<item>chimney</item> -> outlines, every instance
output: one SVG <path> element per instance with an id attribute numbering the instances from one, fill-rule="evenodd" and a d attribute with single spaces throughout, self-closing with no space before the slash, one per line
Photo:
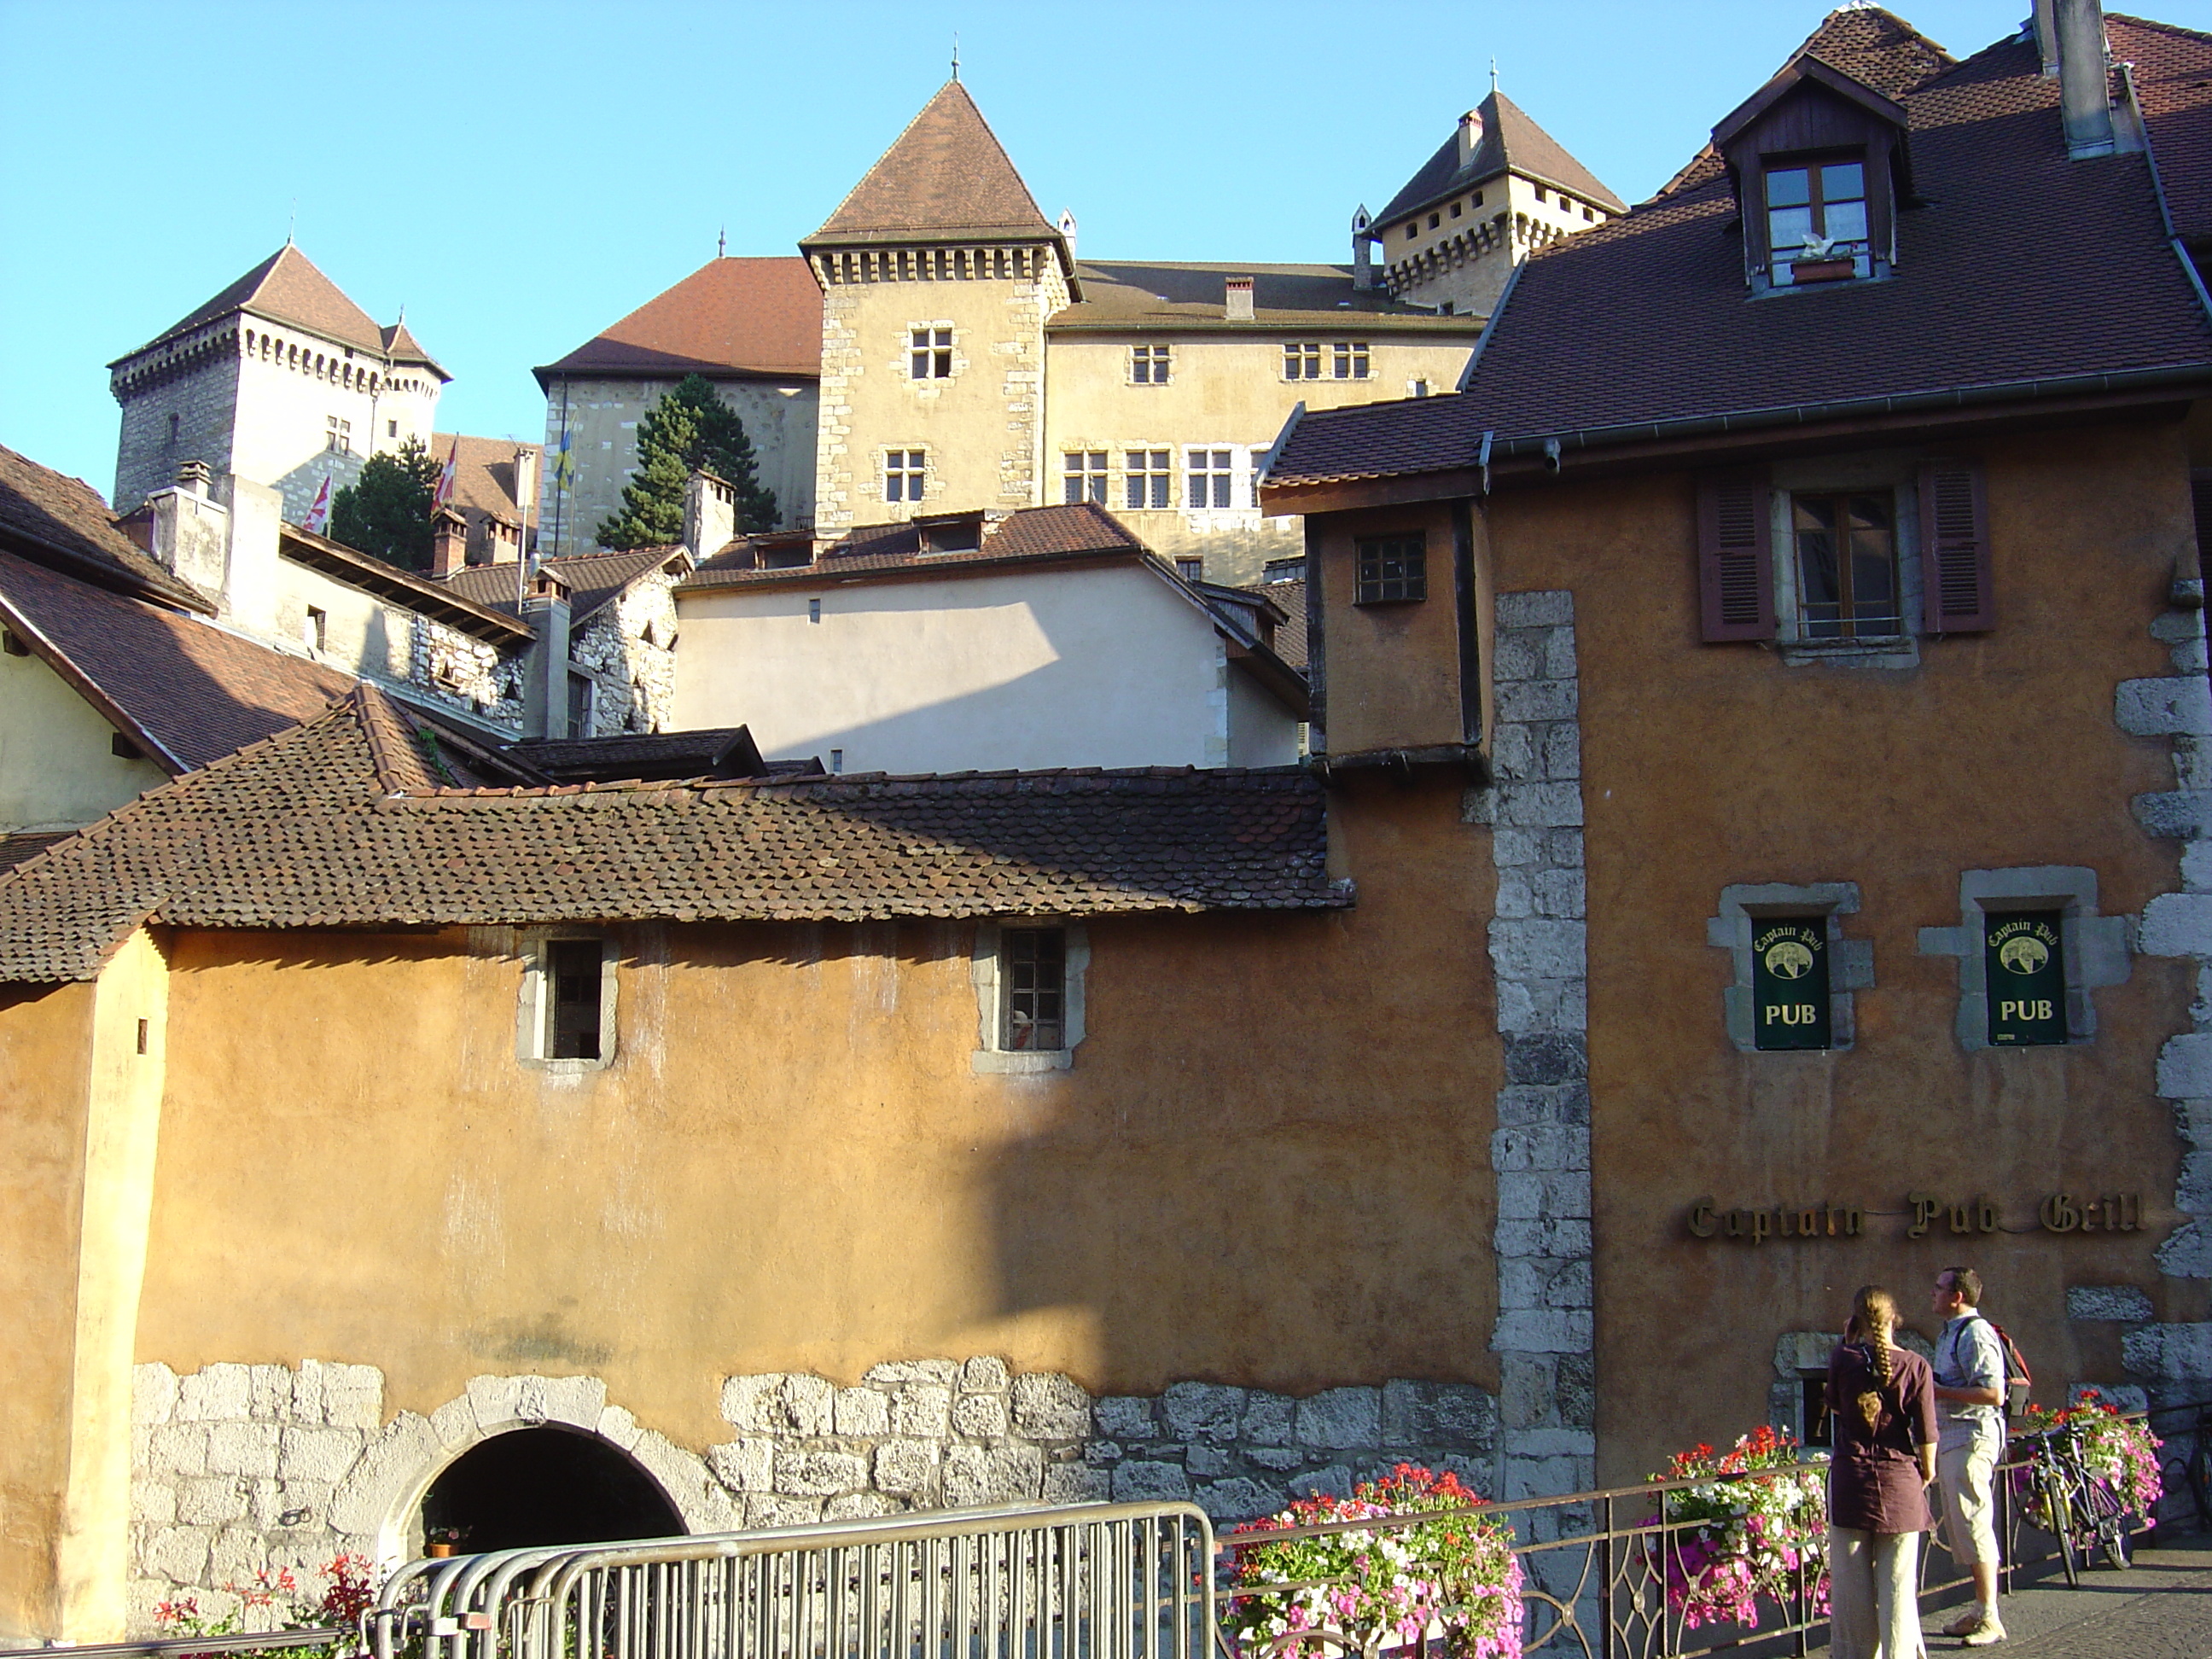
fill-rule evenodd
<path id="1" fill-rule="evenodd" d="M 228 507 L 227 543 L 221 613 L 237 628 L 264 638 L 276 637 L 280 572 L 280 542 L 283 528 L 283 500 L 280 491 L 232 473 L 222 480 Z"/>
<path id="2" fill-rule="evenodd" d="M 1371 291 L 1374 286 L 1374 274 L 1371 258 L 1372 244 L 1370 234 L 1371 220 L 1364 204 L 1355 212 L 1352 223 L 1352 238 L 1354 291 L 1358 292 Z"/>
<path id="3" fill-rule="evenodd" d="M 1057 229 L 1066 243 L 1069 258 L 1073 261 L 1076 257 L 1078 234 L 1078 222 L 1072 210 L 1064 209 L 1057 222 Z"/>
<path id="4" fill-rule="evenodd" d="M 2031 24 L 2039 55 L 2041 73 L 2047 76 L 2055 76 L 2058 71 L 2058 52 L 2054 11 L 2055 0 L 2034 0 Z"/>
<path id="5" fill-rule="evenodd" d="M 432 515 L 432 575 L 441 578 L 463 568 L 466 562 L 467 526 L 462 515 L 450 506 L 439 507 Z"/>
<path id="6" fill-rule="evenodd" d="M 176 484 L 149 495 L 145 507 L 149 514 L 149 551 L 154 558 L 173 574 L 217 599 L 224 592 L 230 535 L 228 512 L 210 496 L 211 471 L 204 461 L 190 460 L 179 468 Z"/>
<path id="7" fill-rule="evenodd" d="M 2052 0 L 2064 131 L 2070 155 L 2076 160 L 2112 154 L 2115 148 L 2115 135 L 2109 96 L 2109 66 L 2100 0 Z"/>
<path id="8" fill-rule="evenodd" d="M 1463 169 L 1470 164 L 1483 137 L 1483 119 L 1478 109 L 1462 114 L 1458 125 L 1456 150 L 1458 167 Z"/>
<path id="9" fill-rule="evenodd" d="M 531 576 L 520 605 L 520 619 L 533 630 L 534 637 L 526 656 L 523 692 L 523 737 L 531 740 L 567 736 L 570 608 L 569 587 L 557 574 L 542 568 Z"/>
<path id="10" fill-rule="evenodd" d="M 1254 278 L 1249 276 L 1225 277 L 1224 282 L 1224 318 L 1231 321 L 1251 322 L 1255 318 Z"/>
<path id="11" fill-rule="evenodd" d="M 687 482 L 683 508 L 683 541 L 696 562 L 702 562 L 716 554 L 735 536 L 734 488 L 716 476 L 702 470 L 693 472 Z"/>
<path id="12" fill-rule="evenodd" d="M 514 464 L 514 491 L 517 520 L 515 539 L 517 558 L 527 557 L 527 550 L 522 545 L 537 503 L 536 493 L 538 453 L 533 448 L 519 446 Z M 493 562 L 504 562 L 504 542 L 495 535 L 493 539 Z"/>

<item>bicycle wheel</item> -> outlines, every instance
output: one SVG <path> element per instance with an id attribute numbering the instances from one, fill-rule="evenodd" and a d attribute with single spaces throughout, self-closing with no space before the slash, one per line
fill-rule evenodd
<path id="1" fill-rule="evenodd" d="M 2076 1546 L 2077 1518 L 2065 1483 L 2058 1478 L 2046 1478 L 2043 1489 L 2047 1521 L 2057 1548 L 2068 1587 L 2079 1587 L 2081 1558 Z"/>
<path id="2" fill-rule="evenodd" d="M 2108 1566 L 2116 1571 L 2125 1571 L 2130 1564 L 2132 1539 L 2124 1507 L 2108 1481 L 2099 1478 L 2091 1480 L 2088 1489 L 2089 1506 L 2095 1522 L 2098 1545 Z"/>

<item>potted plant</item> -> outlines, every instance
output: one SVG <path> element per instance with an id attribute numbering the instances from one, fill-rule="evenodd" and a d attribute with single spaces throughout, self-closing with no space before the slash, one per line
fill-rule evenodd
<path id="1" fill-rule="evenodd" d="M 1834 238 L 1807 237 L 1800 252 L 1789 264 L 1793 285 L 1847 279 L 1856 274 L 1856 260 L 1848 252 L 1838 253 Z"/>
<path id="2" fill-rule="evenodd" d="M 1692 1482 L 1662 1492 L 1660 1518 L 1669 1528 L 1661 1538 L 1668 1602 L 1689 1629 L 1709 1624 L 1757 1625 L 1761 1596 L 1786 1607 L 1802 1583 L 1818 1613 L 1826 1611 L 1826 1462 L 1801 1462 L 1795 1438 L 1764 1425 L 1723 1453 L 1705 1443 L 1672 1457 L 1668 1472 L 1651 1480 Z"/>
<path id="3" fill-rule="evenodd" d="M 455 1554 L 459 1545 L 466 1535 L 467 1528 L 451 1526 L 425 1527 L 425 1553 L 428 1557 L 436 1559 L 449 1558 Z"/>

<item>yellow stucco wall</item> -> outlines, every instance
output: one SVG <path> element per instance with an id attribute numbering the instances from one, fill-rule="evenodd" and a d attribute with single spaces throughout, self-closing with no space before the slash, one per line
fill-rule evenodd
<path id="1" fill-rule="evenodd" d="M 167 773 L 149 760 L 118 758 L 110 749 L 116 729 L 40 658 L 0 653 L 0 833 L 76 827 L 168 781 Z"/>
<path id="2" fill-rule="evenodd" d="M 1402 1375 L 1494 1384 L 1488 1146 L 1497 1077 L 1486 977 L 1474 970 L 1489 892 L 1453 789 L 1388 789 L 1356 814 L 1347 838 L 1369 879 L 1346 915 L 1091 921 L 1086 1038 L 1067 1073 L 976 1077 L 969 926 L 841 927 L 641 927 L 623 929 L 617 1056 L 605 1070 L 556 1077 L 514 1060 L 519 966 L 505 936 L 187 935 L 175 955 L 169 1095 L 137 1353 L 186 1372 L 214 1361 L 348 1359 L 386 1371 L 386 1409 L 433 1410 L 483 1370 L 593 1373 L 644 1422 L 695 1448 L 726 1437 L 716 1396 L 724 1375 L 802 1369 L 849 1381 L 883 1359 L 994 1352 L 1022 1368 L 1064 1369 L 1096 1392 L 1149 1392 L 1193 1376 L 1293 1391 Z"/>

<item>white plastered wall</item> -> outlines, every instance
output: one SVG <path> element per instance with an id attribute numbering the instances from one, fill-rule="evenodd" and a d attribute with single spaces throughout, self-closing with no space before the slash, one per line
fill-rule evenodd
<path id="1" fill-rule="evenodd" d="M 0 653 L 0 834 L 73 828 L 84 824 L 168 780 L 167 772 L 149 760 L 121 758 L 111 751 L 116 728 L 40 658 Z"/>

